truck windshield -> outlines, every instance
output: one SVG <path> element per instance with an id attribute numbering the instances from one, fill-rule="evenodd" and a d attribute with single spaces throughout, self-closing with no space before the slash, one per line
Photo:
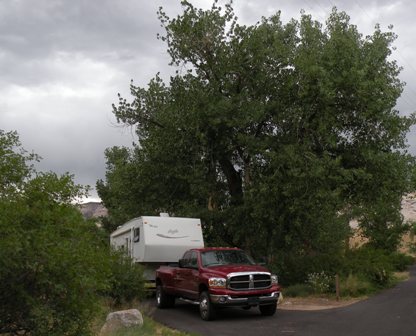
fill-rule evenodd
<path id="1" fill-rule="evenodd" d="M 209 266 L 234 264 L 241 265 L 255 265 L 254 261 L 242 250 L 219 250 L 215 251 L 207 251 L 201 253 L 201 259 L 203 267 L 209 267 Z"/>

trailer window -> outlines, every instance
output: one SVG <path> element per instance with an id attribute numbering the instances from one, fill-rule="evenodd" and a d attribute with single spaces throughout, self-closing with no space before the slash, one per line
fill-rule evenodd
<path id="1" fill-rule="evenodd" d="M 135 228 L 134 231 L 134 236 L 133 241 L 135 242 L 139 242 L 140 240 L 140 228 Z"/>

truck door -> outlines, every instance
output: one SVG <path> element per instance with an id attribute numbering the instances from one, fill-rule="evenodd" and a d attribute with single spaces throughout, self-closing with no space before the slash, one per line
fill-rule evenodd
<path id="1" fill-rule="evenodd" d="M 197 299 L 199 296 L 199 271 L 197 257 L 197 251 L 189 251 L 191 252 L 188 260 L 187 261 L 186 270 L 185 268 L 183 274 L 182 287 L 183 295 L 189 298 L 193 299 Z"/>
<path id="2" fill-rule="evenodd" d="M 191 251 L 187 251 L 184 255 L 182 259 L 183 259 L 183 262 L 182 267 L 178 268 L 174 271 L 173 284 L 174 286 L 181 295 L 183 295 L 184 287 L 184 283 L 186 276 L 186 274 L 188 271 L 187 265 L 191 255 Z"/>
<path id="3" fill-rule="evenodd" d="M 194 299 L 198 298 L 198 281 L 197 283 L 198 275 L 198 270 L 197 255 L 195 251 L 189 251 L 185 253 L 183 258 L 182 267 L 176 269 L 174 276 L 174 285 L 177 290 L 179 294 L 185 297 Z"/>

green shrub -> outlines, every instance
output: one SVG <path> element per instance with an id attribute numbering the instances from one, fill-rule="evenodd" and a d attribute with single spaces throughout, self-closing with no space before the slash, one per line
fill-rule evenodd
<path id="1" fill-rule="evenodd" d="M 72 184 L 72 179 L 68 176 L 59 177 L 53 174 L 43 174 L 23 184 L 24 195 L 15 194 L 8 197 L 0 197 L 0 256 L 0 334 L 6 333 L 11 335 L 26 334 L 41 336 L 49 336 L 72 335 L 77 336 L 90 335 L 89 327 L 98 306 L 100 298 L 98 292 L 106 288 L 110 274 L 107 249 L 96 237 L 97 228 L 85 222 L 77 208 L 65 200 L 67 193 L 77 188 Z"/>
<path id="2" fill-rule="evenodd" d="M 341 267 L 343 260 L 340 255 L 319 254 L 311 255 L 302 255 L 290 254 L 281 255 L 280 258 L 275 263 L 270 266 L 271 270 L 279 275 L 279 281 L 284 285 L 289 285 L 308 282 L 308 274 L 318 273 L 336 274 Z"/>
<path id="3" fill-rule="evenodd" d="M 305 284 L 297 284 L 286 287 L 283 290 L 284 295 L 290 297 L 303 297 L 308 296 L 314 294 L 314 289 L 308 284 L 303 283 Z"/>
<path id="4" fill-rule="evenodd" d="M 73 203 L 87 194 L 87 188 L 75 184 L 71 175 L 67 174 L 60 176 L 52 172 L 46 173 L 36 172 L 31 163 L 38 157 L 23 150 L 16 132 L 6 133 L 0 130 L 0 301 L 0 334 L 15 335 L 60 336 L 77 336 L 92 335 L 91 324 L 100 308 L 103 293 L 110 293 L 119 299 L 130 299 L 141 291 L 140 271 L 129 263 L 121 261 L 120 257 L 111 255 L 108 244 L 103 242 L 103 238 L 95 224 L 84 220 L 79 210 Z"/>
<path id="5" fill-rule="evenodd" d="M 109 289 L 105 293 L 105 295 L 111 298 L 116 305 L 132 302 L 133 300 L 143 298 L 145 294 L 145 291 L 142 267 L 138 264 L 132 262 L 131 258 L 127 256 L 121 251 L 113 251 L 111 258 L 111 272 Z"/>
<path id="6" fill-rule="evenodd" d="M 346 277 L 340 277 L 340 292 L 341 296 L 357 297 L 370 294 L 376 291 L 375 286 L 368 280 L 353 274 L 350 274 Z"/>
<path id="7" fill-rule="evenodd" d="M 346 254 L 342 269 L 343 276 L 346 276 L 352 274 L 367 280 L 380 288 L 388 286 L 392 280 L 393 268 L 391 260 L 388 254 L 382 250 L 375 249 L 365 246 L 358 249 L 350 251 Z"/>
<path id="8" fill-rule="evenodd" d="M 318 294 L 334 292 L 335 282 L 335 278 L 334 276 L 329 274 L 322 271 L 323 272 L 312 273 L 308 274 L 307 281 L 307 282 L 313 289 L 316 294 Z"/>
<path id="9" fill-rule="evenodd" d="M 406 270 L 408 266 L 412 265 L 415 261 L 414 257 L 402 253 L 396 252 L 398 253 L 394 253 L 389 256 L 394 271 L 402 272 Z"/>

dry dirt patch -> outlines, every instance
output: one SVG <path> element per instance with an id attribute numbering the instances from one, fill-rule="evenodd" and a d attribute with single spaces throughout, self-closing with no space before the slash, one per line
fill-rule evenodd
<path id="1" fill-rule="evenodd" d="M 337 301 L 336 299 L 322 298 L 318 298 L 311 297 L 307 298 L 284 298 L 282 302 L 278 305 L 278 309 L 287 310 L 304 310 L 308 311 L 315 310 L 319 310 L 335 308 L 347 306 L 365 299 L 366 298 L 361 298 L 345 299 Z"/>

